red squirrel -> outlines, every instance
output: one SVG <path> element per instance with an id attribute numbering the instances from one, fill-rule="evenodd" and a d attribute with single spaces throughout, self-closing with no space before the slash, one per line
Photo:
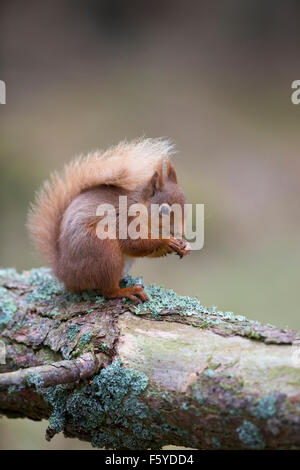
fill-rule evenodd
<path id="1" fill-rule="evenodd" d="M 173 147 L 168 140 L 158 139 L 140 139 L 129 142 L 124 141 L 104 152 L 97 151 L 75 159 L 65 166 L 62 174 L 54 173 L 37 194 L 36 199 L 29 213 L 27 225 L 35 246 L 48 263 L 59 280 L 63 282 L 67 290 L 74 291 L 98 289 L 105 298 L 127 298 L 137 302 L 149 300 L 142 286 L 119 287 L 121 281 L 135 257 L 159 257 L 176 252 L 181 258 L 191 251 L 189 245 L 184 239 L 176 239 L 174 235 L 175 227 L 171 224 L 170 236 L 154 238 L 149 235 L 145 238 L 101 239 L 97 236 L 97 224 L 102 218 L 96 215 L 98 205 L 105 203 L 113 204 L 119 217 L 119 196 L 128 196 L 128 207 L 133 203 L 143 203 L 150 215 L 151 204 L 178 204 L 183 208 L 186 201 L 185 195 L 177 183 L 176 171 L 169 158 L 173 151 Z M 126 214 L 127 223 L 133 219 Z"/>

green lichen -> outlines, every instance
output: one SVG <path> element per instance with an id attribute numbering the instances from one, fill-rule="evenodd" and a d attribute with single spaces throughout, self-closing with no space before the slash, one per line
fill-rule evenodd
<path id="1" fill-rule="evenodd" d="M 237 430 L 239 438 L 241 441 L 247 448 L 260 450 L 265 448 L 265 443 L 256 425 L 246 420 L 244 420 L 242 424 Z"/>
<path id="2" fill-rule="evenodd" d="M 82 347 L 86 346 L 91 340 L 92 336 L 92 333 L 91 332 L 87 332 L 83 334 L 80 339 L 80 343 Z"/>
<path id="3" fill-rule="evenodd" d="M 51 438 L 55 434 L 64 430 L 66 423 L 84 431 L 90 436 L 93 447 L 121 449 L 136 449 L 159 448 L 167 442 L 169 434 L 176 435 L 180 439 L 188 442 L 188 433 L 176 426 L 167 423 L 161 410 L 151 410 L 143 400 L 144 393 L 148 392 L 148 378 L 138 371 L 124 367 L 120 361 L 116 360 L 94 377 L 91 383 L 86 384 L 75 390 L 67 386 L 60 385 L 56 387 L 40 388 L 39 391 L 52 408 L 47 436 Z"/>
<path id="4" fill-rule="evenodd" d="M 134 278 L 130 275 L 128 274 L 122 279 L 121 284 L 122 286 L 127 287 L 133 286 L 139 284 L 143 286 L 146 286 L 142 277 L 138 277 Z"/>
<path id="5" fill-rule="evenodd" d="M 138 398 L 147 387 L 148 383 L 147 377 L 135 370 L 122 367 L 120 361 L 115 361 L 95 376 L 92 382 L 83 386 L 80 390 L 72 391 L 61 385 L 39 390 L 52 407 L 52 412 L 49 420 L 50 424 L 48 433 L 50 436 L 63 430 L 67 419 L 75 425 L 88 430 L 92 435 L 92 444 L 97 447 L 111 447 L 118 448 L 126 446 L 130 448 L 137 448 L 141 445 L 147 445 L 152 436 L 143 423 L 149 412 L 148 407 Z"/>
<path id="6" fill-rule="evenodd" d="M 8 388 L 8 397 L 12 397 L 14 393 L 16 393 L 21 392 L 19 391 L 25 388 L 24 385 L 14 386 L 16 385 L 10 385 Z"/>
<path id="7" fill-rule="evenodd" d="M 67 336 L 70 341 L 72 341 L 76 336 L 76 335 L 80 330 L 80 326 L 77 324 L 70 324 L 68 327 L 67 332 Z"/>
<path id="8" fill-rule="evenodd" d="M 28 373 L 27 382 L 27 383 L 29 386 L 33 385 L 37 388 L 39 388 L 43 387 L 44 383 L 44 381 L 40 374 L 37 373 L 33 371 L 32 371 Z"/>
<path id="9" fill-rule="evenodd" d="M 5 325 L 9 322 L 13 315 L 17 310 L 17 306 L 8 290 L 4 287 L 0 287 L 0 328 Z"/>
<path id="10" fill-rule="evenodd" d="M 45 389 L 40 389 L 39 391 L 44 397 L 46 401 L 50 404 L 52 408 L 52 412 L 49 421 L 49 425 L 47 433 L 51 438 L 55 434 L 63 431 L 65 424 L 66 407 L 66 403 L 68 398 L 68 391 L 67 386 L 62 385 L 58 385 L 54 387 L 49 387 Z"/>
<path id="11" fill-rule="evenodd" d="M 253 415 L 260 419 L 261 419 L 265 420 L 270 418 L 276 414 L 276 400 L 274 396 L 273 395 L 269 395 L 261 398 L 255 408 L 253 412 Z"/>
<path id="12" fill-rule="evenodd" d="M 37 302 L 51 299 L 56 296 L 61 295 L 66 291 L 63 286 L 51 273 L 51 269 L 43 267 L 36 269 L 32 269 L 26 277 L 26 281 L 32 286 L 36 287 L 33 291 L 27 294 L 25 298 L 28 303 Z M 25 276 L 24 272 L 22 276 Z"/>
<path id="13" fill-rule="evenodd" d="M 192 315 L 196 313 L 210 313 L 197 299 L 184 296 L 179 296 L 172 290 L 166 290 L 161 286 L 157 286 L 153 284 L 145 288 L 145 290 L 150 300 L 150 301 L 138 306 L 135 311 L 136 314 L 140 314 L 144 310 L 149 310 L 154 317 L 159 317 L 162 311 L 166 310 L 171 311 L 180 311 L 182 315 L 187 316 Z"/>
<path id="14" fill-rule="evenodd" d="M 36 288 L 33 291 L 27 294 L 25 298 L 28 303 L 44 301 L 48 301 L 56 298 L 59 296 L 63 296 L 63 301 L 68 302 L 96 302 L 96 303 L 104 301 L 104 298 L 96 291 L 87 291 L 75 293 L 71 293 L 66 291 L 62 283 L 58 281 L 49 268 L 43 267 L 34 269 L 24 272 L 20 275 L 14 272 L 6 274 L 11 274 L 13 278 L 21 282 L 25 282 Z M 56 316 L 57 312 L 55 308 L 51 313 L 52 316 Z"/>
<path id="15" fill-rule="evenodd" d="M 149 298 L 149 301 L 136 306 L 134 313 L 140 315 L 150 312 L 154 318 L 159 318 L 165 311 L 179 314 L 181 316 L 195 316 L 202 320 L 202 328 L 204 327 L 215 326 L 225 324 L 227 328 L 231 328 L 230 322 L 237 322 L 239 323 L 247 321 L 245 317 L 241 315 L 234 315 L 231 311 L 223 312 L 219 310 L 214 306 L 208 308 L 202 304 L 197 298 L 193 298 L 186 296 L 177 295 L 173 290 L 166 289 L 161 286 L 157 286 L 153 284 L 145 286 L 143 279 L 140 277 L 135 279 L 128 275 L 127 275 L 124 281 L 126 286 L 142 284 Z"/>
<path id="16" fill-rule="evenodd" d="M 15 268 L 1 268 L 0 271 L 0 278 L 10 279 L 13 280 L 18 281 L 22 281 L 23 279 L 22 275 L 17 272 Z"/>
<path id="17" fill-rule="evenodd" d="M 34 268 L 29 271 L 24 271 L 19 275 L 15 269 L 0 269 L 0 277 L 6 278 L 35 287 L 33 291 L 27 294 L 25 298 L 28 303 L 49 300 L 56 298 L 58 296 L 64 295 L 64 300 L 68 302 L 77 302 L 90 301 L 101 302 L 105 299 L 96 291 L 87 291 L 80 293 L 70 293 L 66 291 L 62 283 L 59 282 L 52 272 L 50 268 L 44 267 Z M 52 316 L 56 314 L 55 308 L 52 314 Z"/>
<path id="18" fill-rule="evenodd" d="M 102 343 L 100 347 L 101 351 L 105 353 L 109 353 L 107 352 L 109 351 L 106 343 Z"/>

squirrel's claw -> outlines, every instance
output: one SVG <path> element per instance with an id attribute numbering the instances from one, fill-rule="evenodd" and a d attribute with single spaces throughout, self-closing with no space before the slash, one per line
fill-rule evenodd
<path id="1" fill-rule="evenodd" d="M 190 244 L 184 240 L 179 240 L 171 237 L 169 245 L 171 248 L 180 258 L 181 259 L 185 256 L 190 253 L 191 249 Z"/>

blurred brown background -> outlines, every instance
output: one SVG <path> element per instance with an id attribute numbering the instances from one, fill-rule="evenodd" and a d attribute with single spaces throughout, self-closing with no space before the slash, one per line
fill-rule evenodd
<path id="1" fill-rule="evenodd" d="M 0 202 L 1 220 L 0 265 L 23 269 L 40 265 L 41 261 L 33 252 L 24 227 L 27 209 L 35 191 L 52 170 L 59 168 L 75 154 L 84 153 L 98 147 L 104 148 L 124 138 L 167 136 L 176 141 L 178 152 L 175 161 L 181 183 L 190 202 L 205 203 L 205 247 L 180 262 L 175 256 L 160 260 L 138 261 L 132 274 L 143 274 L 146 282 L 156 282 L 183 294 L 196 295 L 203 303 L 246 315 L 250 318 L 292 328 L 300 328 L 299 303 L 299 178 L 300 164 L 298 152 L 299 143 L 300 107 L 291 103 L 291 82 L 300 78 L 299 27 L 300 3 L 275 0 L 183 1 L 176 0 L 144 1 L 100 0 L 57 0 L 32 1 L 2 0 L 0 8 L 0 78 L 7 84 L 7 105 L 0 105 Z M 47 425 L 3 418 L 0 422 L 0 448 L 90 448 L 88 445 L 56 436 L 50 444 L 45 442 L 41 430 Z"/>

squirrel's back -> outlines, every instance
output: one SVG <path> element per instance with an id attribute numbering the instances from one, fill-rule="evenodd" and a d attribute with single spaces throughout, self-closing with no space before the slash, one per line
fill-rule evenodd
<path id="1" fill-rule="evenodd" d="M 124 141 L 104 152 L 96 151 L 85 156 L 81 156 L 67 164 L 61 173 L 54 173 L 37 194 L 36 199 L 29 213 L 27 225 L 35 246 L 49 264 L 54 268 L 58 255 L 58 242 L 62 217 L 70 203 L 83 191 L 103 184 L 116 186 L 128 190 L 133 190 L 149 180 L 157 169 L 162 166 L 163 160 L 173 152 L 173 147 L 167 139 L 137 139 L 131 142 Z"/>

